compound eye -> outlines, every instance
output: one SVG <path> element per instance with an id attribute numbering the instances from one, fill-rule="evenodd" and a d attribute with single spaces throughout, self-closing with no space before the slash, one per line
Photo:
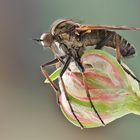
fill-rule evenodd
<path id="1" fill-rule="evenodd" d="M 43 33 L 40 38 L 41 42 L 41 44 L 45 47 L 51 47 L 53 40 L 53 38 L 51 34 L 49 33 Z"/>

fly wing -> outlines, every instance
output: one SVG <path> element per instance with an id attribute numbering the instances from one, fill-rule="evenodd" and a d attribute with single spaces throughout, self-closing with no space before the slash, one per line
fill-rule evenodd
<path id="1" fill-rule="evenodd" d="M 62 46 L 60 46 L 60 43 L 54 41 L 52 44 L 51 48 L 54 54 L 57 58 L 61 58 L 59 57 L 64 56 L 66 55 L 65 51 L 64 51 Z"/>
<path id="2" fill-rule="evenodd" d="M 75 29 L 78 31 L 82 31 L 91 30 L 140 30 L 140 27 L 125 26 L 119 25 L 81 25 Z"/>

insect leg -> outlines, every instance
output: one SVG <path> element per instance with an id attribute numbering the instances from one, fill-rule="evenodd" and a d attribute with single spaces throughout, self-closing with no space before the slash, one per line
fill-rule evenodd
<path id="1" fill-rule="evenodd" d="M 47 63 L 43 64 L 40 66 L 41 70 L 41 71 L 45 77 L 50 83 L 50 84 L 54 90 L 56 94 L 57 103 L 60 104 L 59 99 L 60 92 L 58 87 L 57 86 L 50 78 L 48 73 L 44 67 L 47 66 L 55 65 L 55 64 L 59 62 L 59 60 L 57 58 Z"/>
<path id="2" fill-rule="evenodd" d="M 67 59 L 67 60 L 60 74 L 60 78 L 64 92 L 66 99 L 67 100 L 71 111 L 73 115 L 81 127 L 82 128 L 84 128 L 83 124 L 82 124 L 76 115 L 70 102 L 67 91 L 66 90 L 64 82 L 62 77 L 64 73 L 67 69 L 71 61 L 71 57 L 69 56 Z"/>
<path id="3" fill-rule="evenodd" d="M 42 64 L 43 67 L 48 66 L 54 65 L 59 62 L 64 63 L 66 63 L 62 60 L 67 56 L 62 56 L 58 58 L 56 58 L 46 63 Z"/>
<path id="4" fill-rule="evenodd" d="M 116 53 L 117 60 L 122 67 L 124 71 L 128 74 L 134 79 L 138 82 L 140 83 L 140 80 L 137 78 L 135 78 L 137 77 L 133 75 L 126 67 L 121 64 L 121 57 L 120 48 L 121 42 L 118 36 L 117 34 L 115 37 Z"/>
<path id="5" fill-rule="evenodd" d="M 103 40 L 98 43 L 97 44 L 95 48 L 96 49 L 102 49 L 110 39 L 110 38 L 114 36 L 115 40 L 114 42 L 116 47 L 116 54 L 117 60 L 122 67 L 126 73 L 127 73 L 134 79 L 138 82 L 140 83 L 140 80 L 135 77 L 137 76 L 135 76 L 126 68 L 121 64 L 121 53 L 120 52 L 121 40 L 120 40 L 118 35 L 114 32 L 112 33 L 111 33 L 107 36 L 103 39 L 105 40 Z"/>
<path id="6" fill-rule="evenodd" d="M 60 61 L 56 58 L 57 59 L 54 59 L 48 62 L 41 65 L 43 67 L 54 65 Z"/>
<path id="7" fill-rule="evenodd" d="M 83 81 L 86 92 L 88 98 L 92 109 L 93 109 L 99 119 L 104 126 L 105 124 L 98 112 L 94 105 L 92 99 L 91 101 L 91 97 L 87 86 L 85 82 L 86 78 L 86 75 L 85 77 L 84 72 L 85 70 L 80 61 L 77 61 L 77 59 L 74 61 L 78 64 L 75 64 L 79 66 L 77 67 L 81 69 L 79 69 L 81 72 L 83 77 Z"/>

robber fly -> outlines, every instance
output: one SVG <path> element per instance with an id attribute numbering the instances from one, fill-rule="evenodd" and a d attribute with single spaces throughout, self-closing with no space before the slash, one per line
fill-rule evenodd
<path id="1" fill-rule="evenodd" d="M 63 88 L 65 92 L 65 95 L 70 107 L 72 113 L 75 118 L 78 122 L 81 127 L 84 128 L 83 124 L 81 123 L 79 119 L 76 115 L 72 107 L 68 97 L 62 77 L 64 73 L 67 69 L 72 60 L 73 61 L 74 61 L 76 65 L 84 77 L 84 71 L 85 71 L 84 67 L 81 63 L 81 57 L 83 54 L 86 47 L 91 46 L 95 46 L 94 49 L 101 49 L 105 46 L 110 47 L 116 50 L 116 56 L 118 61 L 124 70 L 137 81 L 140 82 L 133 74 L 122 65 L 121 64 L 121 57 L 126 57 L 134 55 L 136 51 L 135 50 L 134 46 L 125 39 L 122 36 L 111 30 L 140 30 L 140 28 L 136 27 L 122 26 L 118 26 L 96 25 L 82 25 L 72 20 L 68 19 L 64 19 L 62 20 L 58 20 L 53 23 L 49 32 L 41 35 L 40 39 L 33 39 L 39 42 L 45 47 L 49 47 L 52 51 L 54 53 L 55 59 L 49 62 L 42 65 L 41 64 L 41 68 L 42 72 L 45 76 L 50 82 L 51 85 L 56 92 L 56 93 L 60 93 L 58 88 L 55 84 L 49 77 L 47 71 L 43 68 L 46 66 L 52 65 L 53 64 L 60 63 L 64 66 L 62 66 L 62 70 L 60 74 L 60 79 L 62 83 Z M 105 124 L 95 107 L 92 101 L 88 90 L 86 89 L 87 96 L 91 105 L 97 116 L 103 125 L 105 125 Z"/>

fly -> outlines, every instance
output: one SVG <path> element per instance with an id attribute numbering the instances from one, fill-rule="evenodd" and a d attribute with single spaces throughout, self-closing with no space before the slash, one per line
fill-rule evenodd
<path id="1" fill-rule="evenodd" d="M 84 81 L 85 76 L 84 73 L 85 69 L 80 60 L 86 48 L 90 46 L 95 46 L 94 49 L 101 49 L 105 46 L 106 47 L 110 47 L 116 50 L 116 56 L 117 60 L 124 70 L 132 77 L 139 82 L 140 82 L 140 80 L 135 77 L 130 71 L 121 64 L 121 57 L 126 57 L 134 55 L 136 51 L 133 45 L 120 35 L 113 31 L 111 30 L 140 30 L 140 27 L 120 26 L 96 25 L 82 25 L 72 20 L 68 19 L 61 19 L 63 20 L 58 20 L 53 23 L 49 32 L 47 33 L 43 33 L 40 38 L 41 39 L 33 39 L 39 42 L 45 47 L 49 47 L 52 51 L 55 57 L 55 59 L 47 63 L 41 65 L 41 70 L 44 75 L 48 80 L 58 96 L 57 97 L 61 94 L 60 93 L 59 89 L 55 83 L 50 79 L 48 73 L 44 68 L 46 66 L 54 65 L 57 63 L 61 63 L 62 67 L 62 70 L 60 74 L 60 78 L 65 94 L 67 100 L 72 113 L 75 118 L 81 127 L 82 128 L 84 128 L 83 124 L 81 123 L 79 118 L 77 116 L 69 100 L 69 99 L 65 86 L 64 82 L 62 77 L 64 73 L 68 68 L 71 61 L 74 61 L 76 65 L 82 74 L 83 76 L 83 83 L 85 83 Z M 105 125 L 105 123 L 102 119 L 93 103 L 91 99 L 90 94 L 85 84 L 85 88 L 87 96 L 89 100 L 91 107 L 96 114 L 102 124 Z M 61 105 L 61 104 L 58 99 L 59 104 Z"/>

